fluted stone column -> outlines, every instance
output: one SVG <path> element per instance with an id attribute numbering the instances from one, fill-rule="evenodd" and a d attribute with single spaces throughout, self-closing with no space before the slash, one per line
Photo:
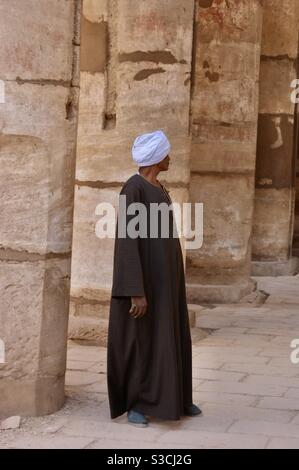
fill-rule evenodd
<path id="1" fill-rule="evenodd" d="M 292 256 L 292 246 L 294 219 L 295 193 L 295 168 L 298 149 L 295 144 L 296 140 L 298 121 L 295 117 L 295 105 L 291 100 L 291 94 L 294 90 L 291 86 L 292 81 L 298 77 L 297 63 L 298 59 L 298 20 L 299 4 L 297 0 L 264 0 L 264 12 L 261 61 L 257 153 L 255 206 L 254 215 L 252 255 L 253 256 L 252 273 L 258 275 L 291 275 L 298 271 L 299 266 L 298 259 Z"/>
<path id="2" fill-rule="evenodd" d="M 253 214 L 258 102 L 258 88 L 262 15 L 262 6 L 260 0 L 214 0 L 198 0 L 195 30 L 192 99 L 192 141 L 190 194 L 193 202 L 202 202 L 204 206 L 203 246 L 198 250 L 190 250 L 187 255 L 188 299 L 195 302 L 234 302 L 254 290 L 255 286 L 250 277 L 252 215 Z"/>
<path id="3" fill-rule="evenodd" d="M 78 94 L 78 75 L 76 70 L 79 57 L 80 0 L 9 0 L 0 0 L 0 79 L 5 89 L 4 99 L 0 106 L 0 335 L 5 347 L 5 363 L 0 365 L 0 418 L 14 414 L 29 415 L 41 415 L 53 412 L 61 407 L 64 401 L 64 383 L 68 313 L 73 207 L 73 195 Z"/>

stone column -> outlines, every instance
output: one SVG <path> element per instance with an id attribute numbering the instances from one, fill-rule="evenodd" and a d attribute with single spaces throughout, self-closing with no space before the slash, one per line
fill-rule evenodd
<path id="1" fill-rule="evenodd" d="M 78 90 L 77 66 L 79 54 L 80 0 L 9 0 L 0 0 L 0 41 L 1 45 L 0 64 L 0 79 L 5 92 L 0 108 L 0 280 L 0 337 L 5 347 L 5 363 L 0 365 L 0 417 L 14 414 L 29 415 L 43 415 L 53 412 L 61 407 L 64 401 L 64 376 L 65 372 L 73 209 L 73 196 Z"/>
<path id="2" fill-rule="evenodd" d="M 254 289 L 255 285 L 250 277 L 252 215 L 253 211 L 258 103 L 258 86 L 262 14 L 262 8 L 260 0 L 198 0 L 195 29 L 192 98 L 192 141 L 190 194 L 193 202 L 202 202 L 204 206 L 204 237 L 202 249 L 190 250 L 187 255 L 188 299 L 194 302 L 235 302 Z"/>
<path id="3" fill-rule="evenodd" d="M 292 246 L 294 215 L 295 187 L 295 170 L 296 152 L 294 135 L 297 131 L 294 126 L 295 105 L 291 100 L 291 93 L 295 90 L 291 87 L 291 83 L 297 76 L 296 63 L 298 59 L 298 15 L 299 5 L 297 0 L 264 0 L 264 14 L 261 58 L 259 111 L 257 149 L 256 186 L 252 249 L 253 261 L 253 275 L 291 275 L 298 270 L 298 259 L 292 256 Z"/>
<path id="4" fill-rule="evenodd" d="M 137 170 L 131 159 L 131 147 L 134 139 L 138 134 L 161 128 L 167 133 L 172 144 L 171 164 L 166 183 L 175 201 L 187 200 L 188 194 L 190 148 L 189 135 L 190 81 L 194 2 L 177 0 L 122 0 L 96 3 L 89 0 L 84 0 L 83 7 L 81 86 L 76 183 L 72 274 L 71 335 L 93 339 L 101 339 L 103 333 L 99 325 L 104 324 L 108 314 L 112 275 L 113 239 L 98 239 L 95 234 L 96 223 L 99 219 L 95 212 L 97 205 L 104 201 L 117 205 L 119 192 L 122 185 Z"/>
<path id="5" fill-rule="evenodd" d="M 295 123 L 295 127 L 294 132 L 296 133 L 296 137 L 294 140 L 296 160 L 296 174 L 295 193 L 296 191 L 295 200 L 295 204 L 294 225 L 293 236 L 292 251 L 293 257 L 299 258 L 299 114 L 298 116 L 299 110 L 299 105 L 296 103 Z M 299 69 L 296 76 L 299 77 Z"/>

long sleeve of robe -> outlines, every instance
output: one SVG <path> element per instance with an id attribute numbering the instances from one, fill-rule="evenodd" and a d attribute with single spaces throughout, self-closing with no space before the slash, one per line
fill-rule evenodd
<path id="1" fill-rule="evenodd" d="M 117 236 L 119 222 L 117 228 L 114 258 L 114 279 L 112 291 L 112 297 L 121 297 L 144 296 L 145 294 L 143 279 L 143 274 L 139 250 L 139 238 L 129 238 L 131 237 L 122 238 Z M 125 209 L 127 210 L 130 204 L 140 202 L 142 197 L 140 190 L 134 185 L 128 184 L 121 192 L 121 196 L 126 196 L 126 200 Z M 126 226 L 132 220 L 133 216 L 122 215 Z"/>
<path id="2" fill-rule="evenodd" d="M 146 237 L 120 238 L 116 232 L 114 259 L 114 268 L 108 336 L 107 377 L 111 418 L 115 418 L 132 408 L 146 415 L 164 419 L 178 420 L 184 413 L 184 409 L 192 404 L 192 364 L 191 341 L 185 287 L 184 267 L 179 239 L 171 235 L 167 238 L 163 238 L 159 229 L 157 238 Z M 171 203 L 162 189 L 153 185 L 137 174 L 129 179 L 120 193 L 127 196 L 126 209 L 131 202 L 142 202 L 149 209 L 151 203 Z M 147 298 L 147 313 L 142 317 L 135 320 L 129 312 L 131 305 L 131 296 L 143 296 Z M 172 210 L 169 214 L 170 232 L 174 222 Z M 131 220 L 132 216 L 126 216 L 126 224 Z M 150 218 L 148 217 L 148 233 L 150 233 Z"/>

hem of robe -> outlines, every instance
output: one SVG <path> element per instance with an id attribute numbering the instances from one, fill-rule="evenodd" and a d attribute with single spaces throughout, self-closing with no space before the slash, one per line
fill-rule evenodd
<path id="1" fill-rule="evenodd" d="M 136 411 L 145 415 L 155 418 L 170 421 L 179 421 L 182 417 L 186 416 L 184 412 L 179 413 L 175 415 L 174 414 L 164 413 L 159 411 L 155 411 L 155 407 L 143 405 L 134 405 L 132 408 Z M 120 409 L 118 410 L 120 411 L 111 412 L 111 419 L 115 419 L 120 416 L 129 411 L 128 409 L 124 408 Z M 189 405 L 184 405 L 184 407 L 187 407 L 191 405 Z"/>

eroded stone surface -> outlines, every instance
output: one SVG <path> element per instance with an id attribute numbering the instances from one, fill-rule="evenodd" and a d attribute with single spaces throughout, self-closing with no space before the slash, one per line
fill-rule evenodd
<path id="1" fill-rule="evenodd" d="M 8 7 L 5 1 L 0 2 L 1 26 L 0 37 L 3 53 L 0 58 L 1 78 L 4 82 L 5 92 L 0 105 L 0 156 L 1 160 L 0 183 L 1 218 L 0 223 L 0 294 L 1 298 L 0 317 L 0 337 L 4 344 L 5 353 L 4 364 L 0 364 L 0 415 L 7 417 L 15 415 L 41 415 L 50 413 L 60 408 L 64 402 L 64 383 L 69 299 L 70 255 L 72 238 L 73 196 L 78 95 L 76 87 L 79 50 L 78 31 L 80 12 L 80 1 L 66 0 L 63 4 L 57 0 L 35 2 L 28 0 L 21 2 L 13 0 Z"/>
<path id="2" fill-rule="evenodd" d="M 256 263 L 267 260 L 276 262 L 285 261 L 291 261 L 292 252 L 293 216 L 293 210 L 295 203 L 295 160 L 298 153 L 294 133 L 298 135 L 298 129 L 294 129 L 295 117 L 295 105 L 290 98 L 293 91 L 291 84 L 298 74 L 296 68 L 296 61 L 298 54 L 298 44 L 295 39 L 298 35 L 298 20 L 299 16 L 298 3 L 294 0 L 287 0 L 282 11 L 278 14 L 282 4 L 274 0 L 265 1 L 264 10 L 260 80 L 258 131 L 256 159 L 256 188 L 253 233 L 253 258 Z M 258 268 L 260 273 L 267 274 L 267 268 L 260 264 Z M 282 264 L 281 270 L 277 269 L 277 273 L 283 274 L 284 268 Z"/>
<path id="3" fill-rule="evenodd" d="M 0 2 L 0 14 L 2 21 L 0 35 L 0 41 L 2 45 L 2 52 L 0 60 L 1 79 L 13 80 L 19 77 L 23 80 L 46 80 L 71 81 L 71 76 L 73 55 L 72 48 L 73 23 L 74 11 L 74 1 L 66 0 L 62 9 L 60 0 L 41 0 L 37 3 L 33 0 L 11 0 L 8 9 L 6 1 Z"/>
<path id="4" fill-rule="evenodd" d="M 258 104 L 258 86 L 262 17 L 262 8 L 259 1 L 249 2 L 241 1 L 230 3 L 221 0 L 214 2 L 198 2 L 196 18 L 195 63 L 191 105 L 192 109 L 192 148 L 190 196 L 193 202 L 202 202 L 204 206 L 204 243 L 200 250 L 187 252 L 187 275 L 192 285 L 192 299 L 209 301 L 235 301 L 243 295 L 248 294 L 253 285 L 249 280 L 250 266 L 250 241 L 254 195 L 254 187 L 253 174 L 255 166 Z"/>

